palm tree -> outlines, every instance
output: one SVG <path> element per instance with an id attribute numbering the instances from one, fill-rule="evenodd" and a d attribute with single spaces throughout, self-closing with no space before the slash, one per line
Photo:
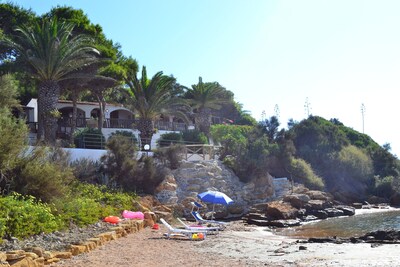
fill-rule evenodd
<path id="1" fill-rule="evenodd" d="M 129 80 L 127 80 L 129 98 L 127 99 L 128 105 L 132 111 L 138 115 L 138 120 L 136 126 L 140 133 L 140 138 L 142 146 L 146 144 L 151 144 L 152 137 L 155 132 L 154 123 L 161 115 L 172 115 L 187 120 L 184 110 L 187 106 L 184 100 L 174 95 L 173 90 L 176 83 L 175 78 L 164 75 L 161 71 L 157 73 L 149 80 L 147 76 L 146 67 L 142 67 L 142 75 L 140 79 L 136 78 L 136 74 Z"/>
<path id="2" fill-rule="evenodd" d="M 187 88 L 185 96 L 188 100 L 190 105 L 193 109 L 196 127 L 201 131 L 208 135 L 211 124 L 211 111 L 220 109 L 222 106 L 222 104 L 229 102 L 229 98 L 226 97 L 226 89 L 216 82 L 210 82 L 204 83 L 200 76 L 198 84 L 192 85 L 192 88 Z"/>
<path id="3" fill-rule="evenodd" d="M 56 138 L 57 122 L 58 111 L 56 107 L 60 94 L 60 87 L 59 83 L 64 80 L 78 78 L 81 76 L 77 70 L 97 62 L 98 51 L 92 45 L 92 40 L 88 37 L 84 35 L 78 35 L 72 36 L 74 25 L 66 22 L 61 23 L 54 19 L 49 20 L 45 20 L 41 23 L 37 23 L 31 28 L 27 26 L 23 26 L 16 29 L 16 36 L 12 39 L 4 38 L 3 43 L 10 47 L 15 51 L 16 59 L 12 63 L 15 65 L 24 66 L 29 73 L 39 81 L 38 104 L 38 139 L 50 143 L 54 143 Z"/>

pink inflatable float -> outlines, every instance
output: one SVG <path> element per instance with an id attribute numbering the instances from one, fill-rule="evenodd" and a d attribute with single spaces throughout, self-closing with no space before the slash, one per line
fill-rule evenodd
<path id="1" fill-rule="evenodd" d="M 122 213 L 122 217 L 128 219 L 136 219 L 143 220 L 144 218 L 144 214 L 141 212 L 136 212 L 125 210 Z"/>

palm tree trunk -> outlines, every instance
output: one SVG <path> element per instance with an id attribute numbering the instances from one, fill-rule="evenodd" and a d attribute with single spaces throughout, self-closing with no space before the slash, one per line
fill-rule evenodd
<path id="1" fill-rule="evenodd" d="M 144 148 L 144 145 L 148 144 L 150 147 L 151 149 L 151 140 L 154 133 L 154 124 L 152 120 L 148 119 L 139 118 L 138 124 L 137 127 L 140 132 L 141 150 L 145 149 Z"/>
<path id="2" fill-rule="evenodd" d="M 97 97 L 99 105 L 99 111 L 100 109 L 98 120 L 98 128 L 101 132 L 102 131 L 104 118 L 104 114 L 106 103 L 103 96 L 101 94 L 97 94 Z"/>
<path id="3" fill-rule="evenodd" d="M 55 144 L 56 139 L 57 123 L 58 116 L 57 104 L 59 99 L 60 93 L 60 88 L 57 82 L 52 80 L 42 82 L 39 88 L 38 107 L 39 116 L 38 125 L 39 132 L 38 133 L 38 139 L 50 144 Z"/>
<path id="4" fill-rule="evenodd" d="M 72 101 L 73 107 L 72 111 L 71 126 L 70 137 L 69 139 L 70 145 L 74 144 L 74 134 L 76 130 L 77 118 L 77 106 L 78 94 L 74 89 L 72 92 Z"/>
<path id="5" fill-rule="evenodd" d="M 197 127 L 200 131 L 205 133 L 208 137 L 209 135 L 211 124 L 210 119 L 211 115 L 211 111 L 209 109 L 205 109 L 206 108 L 199 110 L 199 111 L 195 116 L 195 123 Z"/>

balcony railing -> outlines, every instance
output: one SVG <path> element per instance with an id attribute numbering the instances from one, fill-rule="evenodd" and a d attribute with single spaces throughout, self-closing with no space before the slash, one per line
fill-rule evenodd
<path id="1" fill-rule="evenodd" d="M 103 124 L 103 128 L 129 129 L 136 129 L 135 124 L 139 121 L 136 119 L 116 119 L 110 118 L 104 120 Z M 159 130 L 182 131 L 187 129 L 187 125 L 185 123 L 173 122 L 160 121 L 156 121 L 154 127 Z M 97 128 L 97 119 L 77 118 L 75 126 L 79 128 L 86 127 L 93 123 Z M 71 127 L 73 123 L 72 118 L 60 118 L 58 122 L 58 126 L 60 130 L 60 128 Z"/>

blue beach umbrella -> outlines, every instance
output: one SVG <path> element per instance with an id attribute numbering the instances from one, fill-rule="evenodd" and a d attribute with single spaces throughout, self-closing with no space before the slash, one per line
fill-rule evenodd
<path id="1" fill-rule="evenodd" d="M 200 199 L 204 202 L 212 203 L 213 205 L 213 213 L 211 214 L 214 214 L 214 208 L 215 204 L 218 204 L 227 205 L 233 202 L 233 200 L 225 194 L 221 192 L 217 191 L 207 191 L 197 195 L 199 198 Z"/>

